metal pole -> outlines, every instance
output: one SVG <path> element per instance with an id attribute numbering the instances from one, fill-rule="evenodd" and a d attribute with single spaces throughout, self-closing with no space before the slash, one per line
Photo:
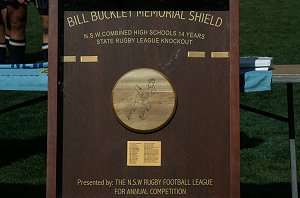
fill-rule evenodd
<path id="1" fill-rule="evenodd" d="M 295 135 L 294 115 L 293 93 L 293 84 L 291 83 L 287 83 L 287 92 L 288 112 L 288 116 L 289 134 L 290 148 L 291 168 L 291 182 L 292 198 L 298 198 L 297 178 L 297 174 L 296 157 Z"/>

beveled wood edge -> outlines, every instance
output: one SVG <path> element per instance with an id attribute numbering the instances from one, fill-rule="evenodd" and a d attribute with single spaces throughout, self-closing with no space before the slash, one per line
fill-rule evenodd
<path id="1" fill-rule="evenodd" d="M 57 103 L 58 105 L 57 96 L 57 91 L 58 69 L 58 24 L 58 0 L 49 0 L 49 19 L 50 17 L 49 24 L 49 64 L 48 87 L 48 120 L 47 143 L 47 170 L 46 193 L 46 198 L 56 198 L 56 172 L 57 150 Z"/>
<path id="2" fill-rule="evenodd" d="M 230 198 L 240 198 L 240 120 L 239 107 L 240 103 L 239 98 L 239 41 L 239 0 L 230 0 L 230 61 L 230 113 L 230 172 Z"/>

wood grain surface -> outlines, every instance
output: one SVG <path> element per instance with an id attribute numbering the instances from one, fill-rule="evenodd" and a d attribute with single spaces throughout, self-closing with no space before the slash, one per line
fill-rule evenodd
<path id="1" fill-rule="evenodd" d="M 176 107 L 176 96 L 173 87 L 167 78 L 161 73 L 155 70 L 148 68 L 140 68 L 128 72 L 121 77 L 114 86 L 112 93 L 112 101 L 114 112 L 117 118 L 125 127 L 137 132 L 143 133 L 148 132 L 152 132 L 163 127 L 171 119 Z"/>
<path id="2" fill-rule="evenodd" d="M 239 197 L 239 152 L 238 47 L 238 2 L 232 0 L 230 10 L 216 11 L 198 11 L 170 12 L 164 17 L 149 17 L 146 13 L 137 17 L 139 13 L 127 11 L 123 13 L 107 12 L 113 18 L 100 20 L 101 16 L 96 16 L 94 11 L 61 11 L 59 15 L 64 17 L 64 24 L 59 21 L 59 33 L 52 34 L 58 37 L 59 45 L 52 45 L 52 59 L 50 67 L 57 67 L 51 72 L 50 97 L 50 108 L 49 140 L 47 197 L 81 198 L 86 197 L 164 197 L 180 198 L 195 197 Z M 141 155 L 128 152 L 128 142 L 138 144 L 144 144 L 152 146 L 152 142 L 159 143 L 159 148 L 140 153 L 150 159 L 158 150 L 160 159 L 153 168 L 144 164 L 137 166 L 127 162 L 128 157 Z M 64 57 L 72 56 L 76 57 L 74 62 L 57 63 L 58 55 Z M 221 52 L 229 55 L 217 58 L 209 55 L 213 52 Z M 82 61 L 81 57 L 98 57 L 92 61 Z M 52 18 L 56 14 L 57 10 L 52 9 Z M 125 34 L 115 35 L 115 30 Z M 197 52 L 195 57 L 189 52 Z M 134 144 L 130 149 L 137 149 Z M 142 183 L 134 183 L 140 179 Z"/>

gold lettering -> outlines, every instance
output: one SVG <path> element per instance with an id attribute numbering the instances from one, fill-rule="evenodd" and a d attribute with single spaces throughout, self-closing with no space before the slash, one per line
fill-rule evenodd
<path id="1" fill-rule="evenodd" d="M 77 179 L 77 186 L 104 186 L 105 184 L 105 180 L 87 180 Z"/>
<path id="2" fill-rule="evenodd" d="M 84 39 L 88 39 L 89 38 L 88 34 L 84 34 Z"/>
<path id="3" fill-rule="evenodd" d="M 192 40 L 190 39 L 185 39 L 169 38 L 162 38 L 161 41 L 162 44 L 168 44 L 183 45 L 190 45 L 192 44 Z"/>
<path id="4" fill-rule="evenodd" d="M 215 24 L 216 27 L 220 27 L 221 26 L 223 21 L 221 17 L 217 17 Z"/>
<path id="5" fill-rule="evenodd" d="M 216 27 L 222 26 L 223 22 L 222 18 L 211 14 L 198 11 L 191 11 L 186 14 L 189 14 L 185 16 L 186 12 L 182 11 L 135 11 L 135 17 L 143 17 L 147 18 L 154 17 L 174 19 L 187 20 L 197 22 Z M 132 11 L 90 11 L 90 16 L 86 18 L 85 12 L 80 14 L 72 16 L 66 18 L 66 20 L 68 27 L 72 27 L 90 22 L 90 21 L 94 22 L 103 20 L 118 19 L 132 17 Z M 146 35 L 141 33 L 136 33 L 136 35 Z M 89 38 L 94 38 L 96 35 L 91 36 L 90 34 Z M 88 38 L 85 35 L 84 38 Z"/>
<path id="6" fill-rule="evenodd" d="M 154 186 L 157 185 L 161 185 L 162 180 L 160 179 L 144 179 L 144 185 L 150 185 Z"/>
<path id="7" fill-rule="evenodd" d="M 144 11 L 144 17 L 150 17 L 151 16 L 150 13 L 152 12 L 148 11 Z"/>
<path id="8" fill-rule="evenodd" d="M 175 19 L 179 19 L 183 20 L 185 19 L 184 14 L 184 12 L 182 11 L 137 11 L 136 13 L 136 17 L 148 17 L 146 18 L 153 17 L 166 18 Z"/>
<path id="9" fill-rule="evenodd" d="M 193 179 L 192 181 L 192 185 L 205 186 L 212 186 L 213 184 L 213 179 Z"/>
<path id="10" fill-rule="evenodd" d="M 133 186 L 137 185 L 141 185 L 143 181 L 142 179 L 128 179 L 127 182 L 127 184 L 131 186 L 132 185 Z"/>
<path id="11" fill-rule="evenodd" d="M 190 14 L 190 16 L 188 20 L 193 21 L 203 22 L 203 14 L 204 13 L 200 12 L 191 11 Z"/>
<path id="12" fill-rule="evenodd" d="M 176 11 L 173 17 L 175 19 L 176 18 L 181 19 L 185 19 L 183 15 L 183 11 Z"/>
<path id="13" fill-rule="evenodd" d="M 89 21 L 85 19 L 85 17 L 83 13 L 80 15 L 76 15 L 71 17 L 67 17 L 68 26 L 71 27 L 75 26 L 76 25 L 80 25 L 86 23 L 90 22 Z"/>
<path id="14" fill-rule="evenodd" d="M 110 11 L 110 16 L 115 18 L 119 18 L 119 16 L 116 16 L 115 12 L 114 11 Z M 117 13 L 118 13 L 118 12 L 117 11 Z"/>
<path id="15" fill-rule="evenodd" d="M 133 30 L 133 34 L 136 35 L 147 35 L 148 34 L 148 30 Z"/>
<path id="16" fill-rule="evenodd" d="M 134 195 L 147 195 L 148 194 L 148 190 L 146 189 L 142 189 L 136 188 L 138 189 L 132 188 L 134 189 L 127 189 L 127 193 L 125 194 Z"/>
<path id="17" fill-rule="evenodd" d="M 222 25 L 223 19 L 221 17 L 217 17 L 213 15 L 206 13 L 191 11 L 189 12 L 189 16 L 188 20 L 191 21 L 193 21 L 206 24 L 209 25 L 217 27 L 220 27 Z"/>
<path id="18" fill-rule="evenodd" d="M 125 189 L 123 188 L 115 188 L 114 191 L 114 193 L 118 195 L 122 195 L 126 194 Z"/>
<path id="19" fill-rule="evenodd" d="M 72 17 L 67 17 L 67 20 L 69 27 L 72 27 L 76 25 L 76 24 Z"/>
<path id="20" fill-rule="evenodd" d="M 205 34 L 198 33 L 192 32 L 186 32 L 186 36 L 190 38 L 195 38 L 204 40 L 203 39 L 205 38 Z"/>
<path id="21" fill-rule="evenodd" d="M 136 14 L 137 17 L 142 16 L 143 18 L 144 14 L 144 11 L 137 11 Z"/>
<path id="22" fill-rule="evenodd" d="M 115 41 L 116 44 L 130 44 L 135 43 L 135 39 L 137 38 L 116 38 Z"/>
<path id="23" fill-rule="evenodd" d="M 91 18 L 91 20 L 94 21 L 108 19 L 117 19 L 130 17 L 132 16 L 132 12 L 130 11 L 92 11 L 90 12 Z"/>
<path id="24" fill-rule="evenodd" d="M 113 44 L 113 42 L 114 44 L 113 39 L 109 38 L 111 39 L 97 39 L 97 45 Z"/>
<path id="25" fill-rule="evenodd" d="M 92 11 L 90 14 L 91 16 L 91 20 L 94 21 L 98 20 L 97 12 L 96 11 Z M 101 18 L 100 20 L 102 20 Z"/>
<path id="26" fill-rule="evenodd" d="M 166 11 L 166 18 L 172 18 L 172 11 Z"/>
<path id="27" fill-rule="evenodd" d="M 185 195 L 187 194 L 187 190 L 184 188 L 151 188 L 153 189 L 149 189 L 151 190 L 149 191 L 151 195 Z"/>
<path id="28" fill-rule="evenodd" d="M 202 23 L 209 24 L 210 24 L 209 20 L 210 20 L 212 16 L 210 14 L 206 14 L 205 17 L 204 22 Z"/>
<path id="29" fill-rule="evenodd" d="M 142 43 L 148 43 L 151 44 L 149 43 L 154 44 L 159 44 L 159 38 L 137 38 L 137 43 L 141 44 Z"/>

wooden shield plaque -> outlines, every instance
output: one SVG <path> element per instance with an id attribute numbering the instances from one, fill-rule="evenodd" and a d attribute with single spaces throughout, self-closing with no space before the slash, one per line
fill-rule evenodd
<path id="1" fill-rule="evenodd" d="M 60 28 L 52 33 L 57 40 L 59 52 L 52 48 L 50 64 L 50 77 L 49 81 L 50 115 L 48 154 L 48 178 L 47 193 L 48 197 L 80 198 L 84 197 L 119 198 L 139 197 L 144 198 L 156 198 L 167 197 L 178 198 L 239 197 L 239 174 L 238 75 L 238 5 L 235 0 L 221 5 L 217 1 L 205 2 L 189 9 L 182 11 L 166 1 L 155 1 L 156 9 L 146 11 L 140 7 L 136 10 L 124 9 L 105 9 L 99 6 L 84 9 L 60 6 L 57 23 L 52 23 Z M 179 1 L 174 1 L 175 6 L 186 5 Z M 57 13 L 54 8 L 51 13 Z"/>
<path id="2" fill-rule="evenodd" d="M 174 114 L 176 106 L 176 96 L 173 88 L 168 79 L 161 73 L 155 70 L 148 68 L 140 68 L 128 72 L 121 77 L 114 86 L 112 93 L 112 97 L 113 109 L 117 119 L 119 120 L 122 125 L 131 130 L 141 133 L 153 132 L 161 128 L 167 124 Z"/>

